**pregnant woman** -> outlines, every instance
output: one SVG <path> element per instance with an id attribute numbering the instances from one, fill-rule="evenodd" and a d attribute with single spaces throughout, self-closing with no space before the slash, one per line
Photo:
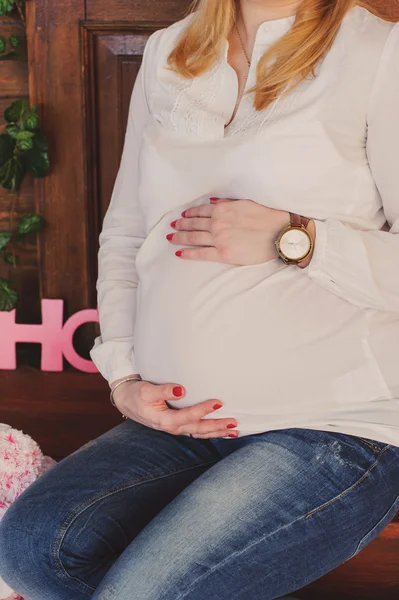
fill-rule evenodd
<path id="1" fill-rule="evenodd" d="M 98 292 L 101 332 L 90 355 L 111 386 L 111 400 L 126 420 L 66 458 L 25 491 L 7 512 L 0 528 L 0 576 L 28 600 L 272 600 L 299 589 L 356 555 L 392 520 L 399 509 L 399 179 L 399 27 L 350 0 L 240 0 L 201 0 L 186 18 L 150 36 L 131 99 L 123 157 L 100 239 Z"/>

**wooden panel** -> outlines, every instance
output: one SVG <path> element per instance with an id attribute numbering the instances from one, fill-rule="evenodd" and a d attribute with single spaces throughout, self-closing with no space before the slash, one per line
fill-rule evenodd
<path id="1" fill-rule="evenodd" d="M 15 204 L 14 219 L 14 223 L 24 214 L 34 211 L 35 206 L 33 192 L 33 183 L 31 178 L 27 175 L 24 180 L 18 194 L 18 198 L 12 193 L 0 186 L 0 231 L 9 230 L 10 220 L 10 210 L 12 205 Z M 37 251 L 35 238 L 32 236 L 29 241 L 18 249 L 18 254 L 21 259 L 21 263 L 19 276 L 23 278 L 23 272 L 26 268 L 37 269 Z M 17 94 L 14 98 L 0 97 L 0 134 L 4 132 L 5 128 L 5 122 L 2 117 L 5 109 L 9 106 L 12 101 L 17 100 L 19 96 Z M 0 277 L 7 276 L 8 268 L 0 262 Z M 26 84 L 22 88 L 27 87 L 27 72 L 26 75 Z M 0 61 L 0 71 L 2 64 Z M 1 92 L 5 90 L 2 87 Z"/>
<path id="2" fill-rule="evenodd" d="M 30 236 L 25 244 L 17 249 L 20 260 L 20 266 L 16 269 L 6 265 L 0 259 L 0 277 L 8 279 L 11 273 L 13 285 L 19 293 L 20 299 L 17 316 L 23 321 L 35 322 L 39 314 L 39 299 L 37 261 L 37 246 L 35 236 Z M 28 66 L 26 62 L 20 61 L 0 61 L 0 134 L 4 132 L 5 127 L 4 110 L 14 101 L 20 98 L 28 96 Z M 24 214 L 34 211 L 33 185 L 30 176 L 26 177 L 17 196 L 0 187 L 0 231 L 10 230 L 10 210 L 15 202 L 15 210 L 13 214 L 14 223 Z M 22 38 L 24 35 L 24 26 L 19 20 L 13 17 L 8 16 L 0 18 L 0 24 L 1 34 L 8 38 L 12 33 Z M 26 355 L 23 350 L 19 354 L 22 361 Z"/>
<path id="3" fill-rule="evenodd" d="M 68 315 L 88 306 L 86 216 L 83 144 L 82 132 L 84 127 L 82 107 L 79 36 L 79 19 L 84 19 L 85 13 L 84 0 L 71 0 L 67 3 L 44 0 L 40 2 L 28 2 L 27 9 L 30 67 L 29 79 L 32 102 L 38 104 L 44 132 L 48 138 L 52 165 L 51 173 L 43 179 L 35 182 L 37 212 L 44 216 L 49 225 L 39 242 L 40 291 L 43 298 L 62 298 L 66 300 Z"/>
<path id="4" fill-rule="evenodd" d="M 0 231 L 9 230 L 11 209 L 14 205 L 14 224 L 19 217 L 27 213 L 34 211 L 35 206 L 32 181 L 31 177 L 27 175 L 22 184 L 18 194 L 14 194 L 0 186 Z M 34 252 L 35 245 L 33 246 L 28 244 L 29 250 L 34 253 L 28 258 L 28 263 L 32 266 L 37 264 L 35 250 Z M 0 112 L 2 113 L 4 109 L 10 102 L 0 98 Z M 2 132 L 3 127 L 0 127 L 0 135 Z M 21 252 L 25 252 L 25 249 L 21 249 Z M 24 265 L 26 264 L 24 259 Z"/>
<path id="5" fill-rule="evenodd" d="M 28 66 L 26 62 L 18 61 L 0 61 L 0 97 L 8 97 L 14 99 L 14 96 L 28 95 Z M 12 34 L 22 37 L 24 36 L 24 27 L 21 22 L 10 17 L 0 17 L 0 23 L 1 35 L 7 37 Z"/>
<path id="6" fill-rule="evenodd" d="M 41 316 L 39 288 L 39 279 L 37 255 L 37 235 L 32 234 L 27 237 L 25 243 L 16 248 L 16 253 L 19 259 L 19 264 L 16 269 L 7 265 L 0 258 L 0 277 L 8 279 L 11 273 L 13 287 L 19 292 L 19 301 L 17 309 L 17 319 L 21 322 L 35 323 L 40 322 Z M 33 187 L 31 178 L 27 176 L 23 182 L 18 196 L 0 187 L 0 231 L 10 230 L 10 209 L 14 199 L 16 203 L 16 209 L 13 214 L 14 224 L 22 215 L 34 211 Z M 28 356 L 25 348 L 20 346 L 18 354 L 20 360 L 26 361 Z"/>
<path id="7" fill-rule="evenodd" d="M 121 157 L 127 121 L 129 102 L 132 89 L 142 58 L 143 51 L 149 35 L 162 24 L 142 23 L 133 27 L 131 25 L 119 26 L 84 23 L 82 31 L 84 65 L 83 69 L 85 89 L 86 141 L 85 149 L 88 198 L 88 229 L 90 274 L 89 278 L 90 300 L 93 307 L 96 303 L 96 293 L 98 238 L 104 216 L 110 200 Z"/>
<path id="8" fill-rule="evenodd" d="M 169 19 L 175 21 L 179 19 L 183 16 L 186 9 L 191 4 L 190 0 L 162 0 L 157 2 L 146 0 L 133 0 L 129 1 L 123 0 L 114 0 L 110 2 L 106 0 L 87 0 L 87 18 L 91 20 L 100 20 L 112 22 L 121 21 L 127 21 L 131 22 L 140 21 L 161 21 L 165 19 Z"/>

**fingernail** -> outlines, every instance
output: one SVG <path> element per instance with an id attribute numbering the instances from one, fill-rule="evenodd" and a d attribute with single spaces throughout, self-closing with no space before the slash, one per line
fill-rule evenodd
<path id="1" fill-rule="evenodd" d="M 181 250 L 179 250 L 175 252 L 175 255 L 179 257 L 183 256 L 182 255 L 182 252 L 184 251 Z"/>
<path id="2" fill-rule="evenodd" d="M 176 224 L 177 220 L 174 220 L 174 221 L 170 223 L 170 226 L 174 228 L 176 227 Z"/>
<path id="3" fill-rule="evenodd" d="M 217 403 L 213 405 L 213 409 L 216 410 L 222 407 L 222 404 L 218 403 Z"/>
<path id="4" fill-rule="evenodd" d="M 186 210 L 182 212 L 181 215 L 183 217 L 187 216 L 185 215 L 186 211 Z"/>
<path id="5" fill-rule="evenodd" d="M 236 425 L 232 423 L 229 423 L 227 426 L 227 428 L 232 428 L 236 427 Z"/>
<path id="6" fill-rule="evenodd" d="M 173 395 L 177 397 L 184 395 L 183 394 L 183 388 L 181 386 L 177 386 L 173 388 Z"/>
<path id="7" fill-rule="evenodd" d="M 212 197 L 211 196 L 210 201 L 216 201 L 220 199 L 216 197 Z"/>
<path id="8" fill-rule="evenodd" d="M 174 234 L 167 234 L 166 237 L 166 239 L 170 241 L 171 240 L 173 239 Z"/>
<path id="9" fill-rule="evenodd" d="M 236 438 L 238 435 L 238 433 L 234 434 L 236 433 L 230 433 L 229 432 L 228 437 Z"/>

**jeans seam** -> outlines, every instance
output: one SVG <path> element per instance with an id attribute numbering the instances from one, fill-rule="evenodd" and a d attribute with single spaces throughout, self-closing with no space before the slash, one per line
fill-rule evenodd
<path id="1" fill-rule="evenodd" d="M 371 442 L 365 438 L 360 437 L 359 439 L 361 440 L 369 447 L 374 451 L 378 451 L 378 447 Z"/>
<path id="2" fill-rule="evenodd" d="M 184 472 L 196 468 L 214 464 L 218 461 L 213 461 L 202 463 L 185 468 L 175 467 L 165 470 L 159 473 L 143 475 L 126 485 L 121 486 L 115 489 L 109 488 L 101 492 L 101 496 L 94 496 L 86 500 L 83 504 L 76 507 L 67 517 L 56 533 L 52 547 L 51 554 L 56 571 L 60 575 L 65 576 L 70 580 L 75 582 L 87 589 L 94 591 L 96 589 L 77 578 L 70 575 L 64 565 L 60 557 L 60 550 L 66 534 L 73 523 L 85 510 L 97 502 L 104 499 L 109 496 L 124 491 L 141 483 L 145 480 L 157 480 L 176 472 Z"/>
<path id="3" fill-rule="evenodd" d="M 338 494 L 338 495 L 306 514 L 305 518 L 308 518 L 312 516 L 330 505 L 351 491 L 366 479 L 374 468 L 376 467 L 382 454 L 386 452 L 392 445 L 387 445 L 382 449 L 376 457 L 374 462 L 364 474 L 353 484 Z"/>
<path id="4" fill-rule="evenodd" d="M 368 439 L 358 436 L 354 436 L 352 437 L 357 437 L 371 449 L 376 452 L 378 453 L 381 449 L 381 448 Z"/>
<path id="5" fill-rule="evenodd" d="M 381 456 L 391 445 L 389 445 L 383 448 L 373 464 L 363 475 L 359 480 L 331 500 L 305 515 L 303 515 L 281 527 L 275 531 L 271 532 L 259 539 L 249 544 L 244 548 L 231 554 L 222 561 L 203 574 L 198 577 L 183 594 L 175 597 L 174 600 L 184 600 L 193 588 L 193 586 L 206 577 L 216 569 L 221 567 L 225 562 L 249 549 L 251 547 L 257 544 L 271 536 L 289 527 L 302 520 L 307 518 L 319 510 L 328 506 L 352 490 L 368 476 L 378 463 L 378 461 Z"/>

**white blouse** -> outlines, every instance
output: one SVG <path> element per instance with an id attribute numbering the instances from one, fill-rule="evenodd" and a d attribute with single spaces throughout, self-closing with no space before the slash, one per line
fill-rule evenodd
<path id="1" fill-rule="evenodd" d="M 252 95 L 245 95 L 231 124 L 227 128 L 238 94 L 237 75 L 227 61 L 228 41 L 224 43 L 219 59 L 211 71 L 190 81 L 165 68 L 167 57 L 192 16 L 153 34 L 146 45 L 143 62 L 133 90 L 122 160 L 100 237 L 98 291 L 101 336 L 96 339 L 90 356 L 108 382 L 135 372 L 152 383 L 177 383 L 187 388 L 185 398 L 168 404 L 178 409 L 212 398 L 224 402 L 216 417 L 236 417 L 240 436 L 293 427 L 341 432 L 399 445 L 399 25 L 379 18 L 357 5 L 346 14 L 332 47 L 316 69 L 317 78 L 308 77 L 301 85 L 262 111 L 254 111 Z M 269 207 L 299 213 L 316 220 L 316 242 L 314 256 L 306 269 L 286 265 L 278 258 L 262 264 L 243 266 L 179 259 L 174 252 L 180 247 L 165 240 L 171 224 L 186 208 L 209 202 L 211 196 L 255 201 Z M 264 22 L 257 31 L 247 89 L 255 83 L 257 62 L 267 48 L 291 27 L 295 16 Z"/>

